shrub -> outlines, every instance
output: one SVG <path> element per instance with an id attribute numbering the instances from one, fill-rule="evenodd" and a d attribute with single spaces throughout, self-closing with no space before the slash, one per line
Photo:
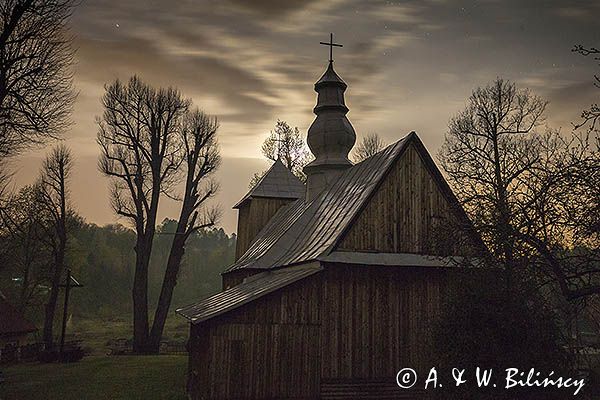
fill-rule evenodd
<path id="1" fill-rule="evenodd" d="M 554 370 L 554 376 L 571 376 L 572 358 L 566 350 L 555 317 L 530 290 L 523 288 L 507 291 L 497 281 L 483 280 L 465 285 L 447 300 L 432 336 L 434 349 L 439 361 L 439 374 L 445 374 L 444 387 L 435 391 L 440 399 L 469 399 L 486 400 L 517 399 L 521 400 L 538 399 L 562 399 L 573 394 L 574 388 L 555 390 L 551 388 L 518 388 L 506 389 L 506 368 L 517 368 L 526 374 L 533 367 L 540 375 L 541 380 Z M 497 383 L 497 387 L 479 388 L 475 380 L 476 367 L 493 370 L 492 381 Z M 464 377 L 471 380 L 457 388 L 451 374 L 453 368 L 466 369 Z"/>

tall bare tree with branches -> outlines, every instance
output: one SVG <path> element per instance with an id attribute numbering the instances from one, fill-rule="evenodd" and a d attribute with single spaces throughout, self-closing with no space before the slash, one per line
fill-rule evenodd
<path id="1" fill-rule="evenodd" d="M 557 289 L 567 300 L 573 301 L 600 293 L 600 239 L 597 214 L 600 195 L 600 154 L 588 132 L 565 135 L 557 131 L 541 126 L 546 103 L 541 99 L 507 81 L 498 80 L 485 88 L 476 89 L 470 98 L 466 110 L 451 120 L 445 142 L 439 155 L 443 166 L 456 193 L 494 255 L 510 271 L 518 267 L 523 276 L 539 285 Z"/>
<path id="2" fill-rule="evenodd" d="M 587 126 L 590 132 L 597 131 L 600 118 L 600 106 L 596 103 L 591 105 L 588 109 L 582 111 L 580 122 L 574 124 L 575 129 Z M 600 61 L 600 49 L 593 47 L 586 47 L 581 45 L 577 45 L 571 50 L 586 57 L 591 56 L 597 61 Z M 596 74 L 594 76 L 594 85 L 600 90 L 600 75 Z M 597 141 L 596 145 L 600 145 L 600 141 L 598 141 L 598 136 L 596 136 Z"/>
<path id="3" fill-rule="evenodd" d="M 43 340 L 50 348 L 53 344 L 53 326 L 59 293 L 61 278 L 65 269 L 65 263 L 68 237 L 67 224 L 72 210 L 69 204 L 69 192 L 68 185 L 73 165 L 73 159 L 70 151 L 65 145 L 57 145 L 46 158 L 43 164 L 38 183 L 39 200 L 45 221 L 46 233 L 43 238 L 48 241 L 52 252 L 53 263 L 50 272 L 50 293 L 46 304 L 43 334 Z"/>
<path id="4" fill-rule="evenodd" d="M 67 24 L 75 2 L 71 0 L 5 0 L 0 3 L 0 158 L 16 154 L 24 148 L 32 144 L 43 143 L 46 139 L 58 137 L 69 123 L 69 117 L 75 97 L 72 88 L 72 76 L 71 67 L 74 53 Z"/>
<path id="5" fill-rule="evenodd" d="M 533 151 L 534 139 L 527 135 L 536 131 L 544 121 L 545 101 L 524 89 L 518 89 L 514 83 L 502 79 L 498 79 L 486 87 L 475 89 L 469 99 L 466 108 L 450 121 L 444 144 L 439 154 L 442 165 L 448 175 L 457 195 L 478 226 L 484 239 L 510 272 L 514 267 L 515 242 L 512 233 L 516 217 L 511 201 L 517 194 L 520 189 L 519 180 L 538 160 L 537 154 Z"/>
<path id="6" fill-rule="evenodd" d="M 216 134 L 217 136 L 218 121 L 198 110 L 194 110 L 187 113 L 184 118 L 179 132 L 178 139 L 182 146 L 183 166 L 185 170 L 185 183 L 180 214 L 172 242 L 161 290 L 152 326 L 150 338 L 152 352 L 158 352 L 173 293 L 184 254 L 186 241 L 194 232 L 214 225 L 219 217 L 219 209 L 205 207 L 206 201 L 212 197 L 218 189 L 217 183 L 209 178 L 218 167 L 220 162 L 220 154 Z"/>
<path id="7" fill-rule="evenodd" d="M 182 164 L 177 139 L 182 117 L 187 112 L 190 102 L 182 97 L 178 91 L 172 88 L 156 90 L 134 76 L 125 85 L 118 80 L 107 86 L 102 101 L 105 111 L 99 121 L 99 131 L 97 140 L 102 150 L 99 166 L 101 171 L 112 180 L 112 204 L 116 214 L 130 220 L 136 231 L 136 261 L 132 295 L 133 301 L 134 351 L 140 353 L 149 352 L 148 291 L 148 269 L 156 227 L 156 221 L 161 194 L 169 194 L 174 185 L 177 168 Z"/>
<path id="8" fill-rule="evenodd" d="M 303 140 L 297 127 L 292 128 L 287 122 L 278 119 L 274 128 L 262 144 L 261 151 L 265 158 L 274 161 L 278 159 L 295 175 L 304 182 L 306 178 L 302 168 L 310 161 L 312 156 L 304 140 Z M 250 188 L 254 187 L 267 171 L 263 171 L 254 175 L 249 184 Z"/>

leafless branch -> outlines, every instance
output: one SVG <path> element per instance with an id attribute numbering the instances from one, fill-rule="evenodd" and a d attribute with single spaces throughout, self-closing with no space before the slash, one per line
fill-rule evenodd
<path id="1" fill-rule="evenodd" d="M 75 2 L 71 0 L 6 0 L 0 3 L 0 156 L 4 157 L 16 154 L 26 147 L 35 144 L 42 143 L 49 138 L 58 138 L 70 122 L 70 115 L 75 97 L 72 87 L 72 66 L 74 53 L 71 37 L 67 25 Z"/>

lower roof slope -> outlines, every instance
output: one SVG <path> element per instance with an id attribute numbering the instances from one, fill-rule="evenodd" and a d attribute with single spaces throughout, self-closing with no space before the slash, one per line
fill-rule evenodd
<path id="1" fill-rule="evenodd" d="M 189 320 L 191 323 L 196 324 L 232 310 L 283 287 L 305 278 L 322 270 L 323 269 L 317 263 L 306 265 L 270 271 L 266 271 L 248 278 L 243 283 L 216 294 L 199 302 L 177 309 L 176 313 Z"/>

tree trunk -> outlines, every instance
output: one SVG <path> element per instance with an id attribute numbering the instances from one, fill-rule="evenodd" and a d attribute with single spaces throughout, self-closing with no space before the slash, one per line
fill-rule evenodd
<path id="1" fill-rule="evenodd" d="M 496 181 L 496 189 L 498 193 L 498 202 L 496 205 L 498 216 L 497 226 L 499 229 L 499 245 L 504 258 L 505 268 L 506 289 L 510 292 L 512 290 L 514 265 L 513 254 L 513 243 L 510 224 L 510 219 L 506 185 L 502 175 L 501 164 L 502 162 L 499 151 L 498 134 L 495 133 L 492 140 L 494 155 L 494 173 Z M 498 131 L 496 126 L 495 131 Z"/>
<path id="2" fill-rule="evenodd" d="M 177 279 L 180 267 L 185 251 L 185 243 L 187 238 L 186 231 L 189 216 L 181 215 L 172 243 L 158 303 L 155 311 L 155 315 L 151 331 L 150 344 L 152 352 L 158 353 L 160 348 L 164 328 L 170 307 L 174 290 L 177 283 Z"/>
<path id="3" fill-rule="evenodd" d="M 53 281 L 48 301 L 45 307 L 45 316 L 43 334 L 43 342 L 45 343 L 46 349 L 51 349 L 54 343 L 53 339 L 53 324 L 54 320 L 57 301 L 58 300 L 59 288 L 58 284 L 54 284 L 54 278 Z"/>
<path id="4" fill-rule="evenodd" d="M 147 289 L 149 256 L 151 249 L 148 245 L 146 237 L 138 235 L 137 243 L 135 248 L 136 254 L 136 266 L 135 270 L 132 294 L 133 308 L 133 326 L 134 330 L 133 339 L 133 349 L 134 353 L 143 354 L 148 352 L 148 331 L 149 327 L 148 320 L 148 287 Z"/>
<path id="5" fill-rule="evenodd" d="M 43 334 L 43 340 L 47 349 L 52 348 L 54 343 L 53 338 L 53 326 L 60 287 L 60 281 L 63 269 L 64 269 L 64 249 L 59 249 L 56 257 L 55 266 L 51 283 L 51 288 L 49 297 L 45 309 L 45 316 Z"/>
<path id="6" fill-rule="evenodd" d="M 26 258 L 25 265 L 23 271 L 23 279 L 20 292 L 20 300 L 19 304 L 20 310 L 23 313 L 26 308 L 28 301 L 28 293 L 30 282 L 30 277 L 31 263 L 28 256 L 26 254 Z"/>

